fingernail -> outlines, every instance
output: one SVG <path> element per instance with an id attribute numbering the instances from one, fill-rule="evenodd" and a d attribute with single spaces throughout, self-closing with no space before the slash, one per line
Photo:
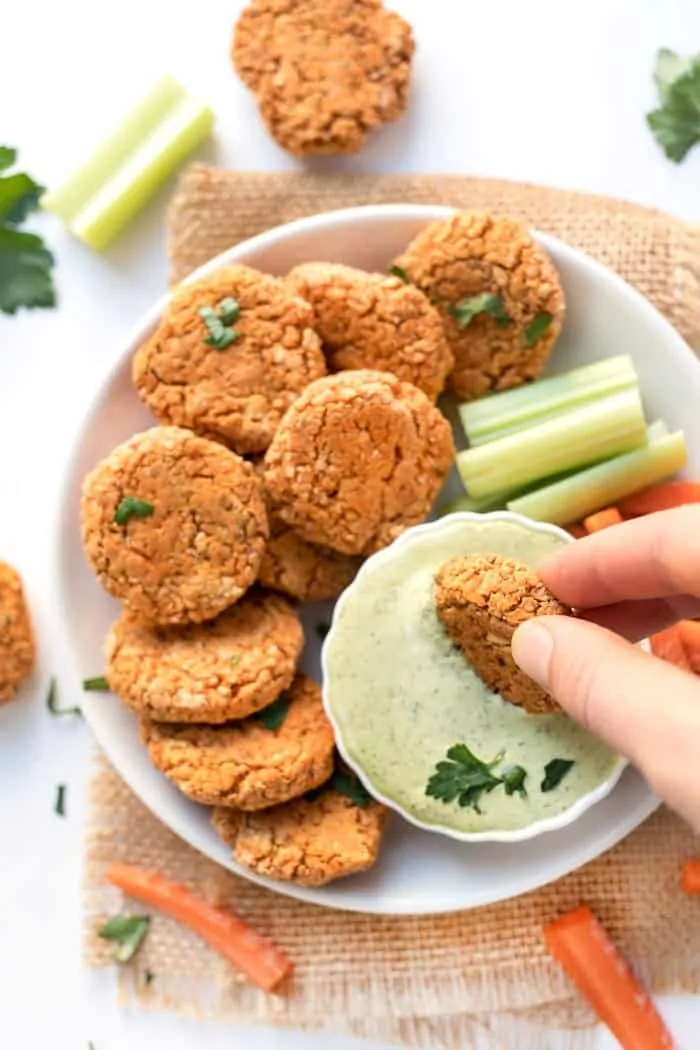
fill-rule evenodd
<path id="1" fill-rule="evenodd" d="M 513 636 L 512 643 L 512 654 L 516 663 L 526 674 L 537 682 L 542 688 L 547 689 L 549 682 L 549 671 L 553 647 L 553 640 L 548 630 L 534 619 L 519 625 Z"/>

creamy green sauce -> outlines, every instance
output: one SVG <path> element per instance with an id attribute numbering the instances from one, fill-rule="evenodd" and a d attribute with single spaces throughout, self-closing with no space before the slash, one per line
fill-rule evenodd
<path id="1" fill-rule="evenodd" d="M 564 715 L 529 715 L 489 691 L 448 637 L 434 610 L 434 574 L 444 560 L 466 553 L 498 553 L 515 557 L 534 567 L 548 553 L 566 541 L 510 522 L 470 522 L 436 533 L 427 533 L 404 548 L 394 547 L 389 558 L 367 566 L 337 613 L 326 649 L 328 696 L 348 754 L 366 774 L 370 785 L 421 820 L 466 832 L 517 829 L 560 813 L 608 777 L 617 760 L 614 753 Z M 505 749 L 504 765 L 522 765 L 527 771 L 527 798 L 506 795 L 501 787 L 481 796 L 480 812 L 425 796 L 428 779 L 451 744 L 464 741 L 479 758 L 489 760 Z M 554 758 L 574 759 L 575 765 L 556 789 L 544 794 L 540 790 L 545 764 Z"/>

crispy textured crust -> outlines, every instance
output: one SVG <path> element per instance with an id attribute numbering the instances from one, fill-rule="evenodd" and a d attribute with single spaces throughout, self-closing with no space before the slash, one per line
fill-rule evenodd
<path id="1" fill-rule="evenodd" d="M 234 807 L 244 810 L 255 810 L 270 807 L 292 799 L 322 784 L 332 774 L 334 745 L 332 729 L 323 711 L 320 687 L 300 674 L 294 680 L 289 693 L 291 701 L 286 717 L 278 729 L 270 730 L 256 717 L 220 726 L 180 726 L 141 720 L 141 734 L 152 761 L 186 796 L 200 803 Z"/>
<path id="2" fill-rule="evenodd" d="M 231 56 L 239 77 L 255 93 L 263 120 L 271 134 L 283 148 L 295 155 L 351 153 L 361 149 L 369 132 L 401 116 L 407 104 L 414 43 L 410 26 L 396 14 L 383 9 L 381 0 L 252 0 L 235 27 Z"/>
<path id="3" fill-rule="evenodd" d="M 216 619 L 204 624 L 164 628 L 142 626 L 128 613 L 123 613 L 113 626 L 106 644 L 107 674 L 111 689 L 135 710 L 157 721 L 168 722 L 216 724 L 245 717 L 273 702 L 291 683 L 303 645 L 303 629 L 294 608 L 279 596 L 252 591 Z"/>
<path id="4" fill-rule="evenodd" d="M 12 699 L 18 687 L 33 669 L 35 658 L 35 646 L 32 626 L 20 576 L 10 565 L 0 561 L 0 704 Z"/>
<path id="5" fill-rule="evenodd" d="M 516 560 L 496 555 L 458 557 L 443 564 L 436 575 L 435 596 L 437 612 L 452 639 L 487 685 L 508 701 L 536 715 L 561 710 L 555 700 L 517 667 L 511 655 L 511 638 L 518 625 L 535 616 L 566 615 L 571 611 L 555 599 L 534 571 Z"/>
<path id="6" fill-rule="evenodd" d="M 314 310 L 314 327 L 320 337 L 331 370 L 372 369 L 389 372 L 421 389 L 433 402 L 443 389 L 454 362 L 439 313 L 420 290 L 396 277 L 369 273 L 339 264 L 307 263 L 292 269 L 286 280 L 291 289 L 311 303 Z"/>
<path id="7" fill-rule="evenodd" d="M 178 428 L 158 427 L 137 435 L 118 447 L 85 478 L 82 501 L 82 535 L 85 554 L 105 589 L 144 622 L 166 624 L 197 622 L 211 619 L 240 598 L 256 578 L 269 530 L 261 483 L 252 466 L 221 445 Z M 144 518 L 132 517 L 122 526 L 115 522 L 115 512 L 124 498 L 132 496 L 153 505 L 153 515 Z"/>
<path id="8" fill-rule="evenodd" d="M 361 370 L 339 373 L 311 384 L 288 411 L 265 457 L 264 479 L 275 512 L 309 542 L 318 543 L 347 554 L 366 554 L 387 545 L 404 529 L 425 519 L 450 467 L 454 453 L 450 424 L 420 390 L 387 373 Z"/>
<path id="9" fill-rule="evenodd" d="M 310 306 L 289 291 L 281 281 L 247 267 L 238 265 L 224 267 L 196 282 L 181 287 L 173 295 L 155 332 L 137 351 L 133 363 L 133 380 L 141 397 L 161 422 L 187 427 L 207 437 L 219 437 L 241 454 L 264 451 L 285 411 L 309 382 L 325 374 L 326 369 L 319 338 L 311 327 L 313 316 Z M 216 308 L 228 296 L 240 304 L 240 315 L 231 326 L 241 337 L 222 351 L 206 344 L 209 331 L 197 309 L 204 307 Z"/>
<path id="10" fill-rule="evenodd" d="M 448 340 L 454 355 L 455 367 L 447 383 L 461 400 L 470 400 L 492 391 L 518 386 L 536 378 L 544 367 L 563 325 L 565 310 L 563 291 L 553 263 L 520 223 L 477 212 L 464 212 L 430 224 L 420 233 L 396 261 L 423 292 L 439 301 Z M 448 308 L 483 292 L 498 293 L 511 323 L 503 324 L 484 312 L 476 316 L 467 327 L 461 330 Z M 533 347 L 527 346 L 525 332 L 538 313 L 549 313 L 554 319 Z"/>
<path id="11" fill-rule="evenodd" d="M 377 860 L 387 816 L 387 809 L 375 801 L 365 808 L 359 808 L 339 790 L 327 789 L 313 800 L 302 799 L 258 813 L 246 813 L 220 808 L 215 809 L 212 818 L 213 826 L 223 841 L 233 847 L 233 856 L 237 862 L 261 875 L 310 887 L 318 887 L 339 878 L 368 870 Z"/>

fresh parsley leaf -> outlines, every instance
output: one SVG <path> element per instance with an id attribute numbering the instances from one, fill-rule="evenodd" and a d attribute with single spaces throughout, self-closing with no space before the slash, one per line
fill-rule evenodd
<path id="1" fill-rule="evenodd" d="M 399 265 L 394 264 L 389 267 L 389 273 L 394 276 L 398 277 L 404 284 L 409 285 L 411 280 L 406 271 Z"/>
<path id="2" fill-rule="evenodd" d="M 438 762 L 426 788 L 426 795 L 447 803 L 455 801 L 463 808 L 472 807 L 476 812 L 480 812 L 478 803 L 482 795 L 491 791 L 502 783 L 502 779 L 490 771 L 504 758 L 502 753 L 490 762 L 486 762 L 476 757 L 466 744 L 461 743 L 451 746 L 447 752 L 447 761 Z"/>
<path id="3" fill-rule="evenodd" d="M 114 515 L 114 521 L 119 525 L 125 524 L 133 517 L 142 518 L 146 518 L 152 515 L 154 511 L 153 504 L 135 497 L 130 496 L 123 499 L 117 508 Z"/>
<path id="4" fill-rule="evenodd" d="M 525 341 L 527 346 L 531 348 L 534 347 L 553 321 L 553 316 L 547 312 L 538 312 L 528 327 L 525 332 Z"/>
<path id="5" fill-rule="evenodd" d="M 235 653 L 230 656 L 229 661 L 230 666 L 235 667 L 239 662 L 241 658 L 241 654 Z"/>
<path id="6" fill-rule="evenodd" d="M 321 641 L 325 640 L 331 628 L 329 623 L 324 622 L 320 622 L 315 625 L 315 629 L 318 636 Z"/>
<path id="7" fill-rule="evenodd" d="M 105 676 L 96 676 L 96 677 L 84 679 L 82 683 L 82 687 L 84 691 L 109 692 L 110 688 L 109 682 Z"/>
<path id="8" fill-rule="evenodd" d="M 74 716 L 80 717 L 82 714 L 81 708 L 78 706 L 63 708 L 58 707 L 58 686 L 56 678 L 52 677 L 50 681 L 49 687 L 46 699 L 46 706 L 51 715 L 55 717 Z"/>
<path id="9" fill-rule="evenodd" d="M 116 962 L 122 964 L 131 960 L 137 951 L 149 928 L 150 920 L 149 916 L 129 916 L 117 915 L 108 921 L 97 933 L 101 938 L 115 942 L 116 946 L 113 957 Z"/>
<path id="10" fill-rule="evenodd" d="M 219 304 L 219 317 L 222 323 L 227 326 L 233 324 L 239 317 L 241 308 L 239 303 L 233 297 L 226 297 Z"/>
<path id="11" fill-rule="evenodd" d="M 511 319 L 506 313 L 500 296 L 492 293 L 482 293 L 448 306 L 448 311 L 455 319 L 460 330 L 464 330 L 476 316 L 482 313 L 487 313 L 499 323 L 508 323 Z"/>
<path id="12" fill-rule="evenodd" d="M 65 802 L 67 789 L 65 784 L 58 784 L 56 787 L 56 791 L 54 807 L 55 813 L 61 817 L 65 816 Z"/>
<path id="13" fill-rule="evenodd" d="M 337 770 L 330 779 L 330 787 L 345 795 L 359 808 L 363 809 L 368 807 L 372 800 L 371 796 L 367 791 L 359 779 L 354 774 L 340 770 Z"/>
<path id="14" fill-rule="evenodd" d="M 0 146 L 0 172 L 12 166 L 16 162 L 17 154 L 16 149 L 4 146 Z"/>
<path id="15" fill-rule="evenodd" d="M 523 798 L 527 797 L 527 792 L 524 783 L 527 776 L 527 772 L 522 766 L 516 765 L 507 768 L 502 771 L 502 778 L 506 795 L 510 796 L 517 792 Z"/>
<path id="16" fill-rule="evenodd" d="M 0 311 L 12 315 L 20 308 L 53 307 L 56 301 L 51 272 L 54 260 L 52 254 L 46 249 L 43 239 L 37 235 L 16 229 L 38 207 L 43 188 L 24 172 L 0 175 Z M 0 147 L 0 172 L 6 172 L 16 161 L 17 151 L 8 147 Z"/>
<path id="17" fill-rule="evenodd" d="M 545 776 L 541 784 L 541 792 L 548 792 L 555 789 L 569 772 L 575 763 L 574 760 L 555 758 L 546 764 L 545 769 Z"/>
<path id="18" fill-rule="evenodd" d="M 17 173 L 0 179 L 0 222 L 10 226 L 21 224 L 29 214 L 38 208 L 39 200 L 44 191 L 43 187 L 38 184 L 28 175 L 24 173 Z"/>
<path id="19" fill-rule="evenodd" d="M 205 344 L 221 350 L 225 349 L 232 343 L 237 341 L 240 337 L 240 333 L 228 326 L 238 319 L 240 312 L 240 306 L 234 298 L 224 298 L 219 304 L 219 314 L 210 306 L 205 306 L 198 309 L 198 313 L 203 320 L 209 334 L 204 340 Z"/>
<path id="20" fill-rule="evenodd" d="M 268 730 L 275 731 L 282 725 L 286 717 L 291 702 L 288 694 L 282 694 L 281 696 L 266 707 L 254 714 L 253 717 L 264 725 Z"/>
<path id="21" fill-rule="evenodd" d="M 658 53 L 654 77 L 659 94 L 660 106 L 647 114 L 647 123 L 657 141 L 669 159 L 678 164 L 700 140 L 700 55 L 684 58 L 667 49 L 661 49 Z"/>

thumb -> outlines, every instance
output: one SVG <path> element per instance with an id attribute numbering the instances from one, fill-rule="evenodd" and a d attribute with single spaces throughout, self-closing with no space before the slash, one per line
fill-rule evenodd
<path id="1" fill-rule="evenodd" d="M 531 619 L 516 629 L 512 644 L 513 657 L 522 670 L 553 695 L 569 715 L 639 767 L 655 791 L 700 829 L 700 779 L 696 772 L 700 764 L 700 679 L 651 656 L 597 625 L 573 618 L 553 616 Z"/>

